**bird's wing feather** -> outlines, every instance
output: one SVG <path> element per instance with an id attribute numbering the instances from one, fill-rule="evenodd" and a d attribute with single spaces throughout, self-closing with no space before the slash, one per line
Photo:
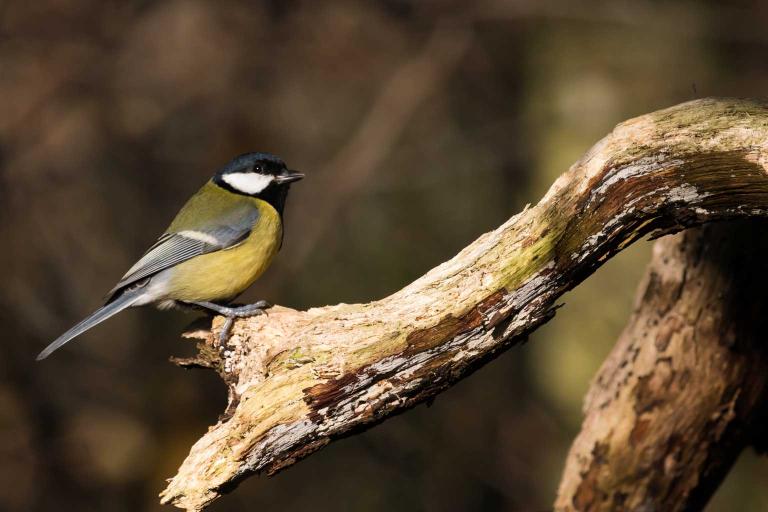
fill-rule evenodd
<path id="1" fill-rule="evenodd" d="M 253 209 L 240 216 L 236 221 L 226 225 L 211 226 L 166 233 L 136 262 L 121 279 L 119 283 L 109 292 L 108 297 L 113 298 L 116 292 L 168 268 L 172 267 L 197 256 L 233 247 L 248 237 L 258 216 L 258 210 Z"/>

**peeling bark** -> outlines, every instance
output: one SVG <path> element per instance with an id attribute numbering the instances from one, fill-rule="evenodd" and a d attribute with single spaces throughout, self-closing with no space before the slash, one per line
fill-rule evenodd
<path id="1" fill-rule="evenodd" d="M 712 220 L 765 216 L 768 211 L 768 106 L 750 101 L 709 99 L 691 102 L 623 122 L 555 182 L 542 200 L 475 241 L 454 257 L 393 295 L 368 304 L 340 304 L 301 312 L 279 307 L 270 309 L 270 314 L 237 322 L 228 346 L 219 346 L 215 335 L 204 333 L 199 357 L 187 364 L 216 368 L 229 387 L 230 402 L 225 417 L 198 441 L 162 495 L 163 502 L 198 511 L 253 472 L 272 474 L 330 442 L 428 400 L 526 336 L 554 315 L 556 298 L 588 276 L 608 258 L 642 236 L 671 233 Z M 221 318 L 214 322 L 214 333 L 222 326 Z"/>
<path id="2" fill-rule="evenodd" d="M 768 250 L 768 225 L 763 219 L 710 225 L 660 240 L 655 245 L 653 258 L 638 292 L 635 309 L 629 323 L 592 384 L 585 403 L 585 420 L 568 456 L 555 507 L 559 511 L 663 510 L 668 511 L 702 510 L 744 447 L 758 443 L 765 424 L 766 392 L 768 388 L 768 349 L 764 342 L 768 320 L 763 299 L 768 281 L 768 270 L 763 251 Z"/>

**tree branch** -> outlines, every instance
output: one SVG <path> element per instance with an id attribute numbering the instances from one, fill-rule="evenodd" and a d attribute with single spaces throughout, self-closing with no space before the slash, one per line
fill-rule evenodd
<path id="1" fill-rule="evenodd" d="M 768 281 L 768 266 L 765 262 L 766 236 L 754 237 L 768 228 L 765 220 L 710 225 L 657 241 L 648 271 L 638 290 L 635 312 L 595 379 L 586 400 L 584 425 L 568 456 L 555 507 L 559 511 L 658 510 L 675 511 L 702 510 L 742 450 L 757 441 L 763 430 L 768 379 L 768 349 L 763 342 L 766 330 L 764 294 Z"/>
<path id="2" fill-rule="evenodd" d="M 768 211 L 768 107 L 750 101 L 709 99 L 690 102 L 622 123 L 555 182 L 543 200 L 475 241 L 454 257 L 393 295 L 368 304 L 340 304 L 301 312 L 275 306 L 268 315 L 238 322 L 227 347 L 218 347 L 216 337 L 207 332 L 194 365 L 216 368 L 229 387 L 230 403 L 223 419 L 199 440 L 162 495 L 163 502 L 198 511 L 251 473 L 275 473 L 338 438 L 350 434 L 429 399 L 527 335 L 554 315 L 556 298 L 579 283 L 615 253 L 646 234 L 657 236 L 713 220 L 765 215 Z M 222 326 L 222 319 L 215 319 L 214 332 Z"/>

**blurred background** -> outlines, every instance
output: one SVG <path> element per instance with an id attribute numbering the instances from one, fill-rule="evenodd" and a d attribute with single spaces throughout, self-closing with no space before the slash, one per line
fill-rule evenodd
<path id="1" fill-rule="evenodd" d="M 1 0 L 0 9 L 0 321 L 0 511 L 96 510 L 159 511 L 157 495 L 197 439 L 225 406 L 225 387 L 212 372 L 182 370 L 167 362 L 168 356 L 193 354 L 194 346 L 178 335 L 193 318 L 181 312 L 131 310 L 101 325 L 41 364 L 33 363 L 37 351 L 96 307 L 107 290 L 164 229 L 179 207 L 217 168 L 235 155 L 250 150 L 271 151 L 308 175 L 288 200 L 286 242 L 276 264 L 246 295 L 297 308 L 375 299 L 395 291 L 542 196 L 554 179 L 621 120 L 704 95 L 763 97 L 768 85 L 768 7 L 758 0 L 736 2 L 566 1 L 244 1 Z M 251 478 L 210 510 L 361 511 L 538 511 L 550 509 L 567 449 L 581 422 L 581 397 L 626 320 L 651 247 L 643 241 L 621 254 L 564 299 L 566 306 L 524 346 L 514 348 L 444 394 L 429 408 L 422 406 L 359 435 L 334 444 L 274 478 Z M 710 505 L 710 511 L 768 510 L 768 463 L 747 452 Z"/>

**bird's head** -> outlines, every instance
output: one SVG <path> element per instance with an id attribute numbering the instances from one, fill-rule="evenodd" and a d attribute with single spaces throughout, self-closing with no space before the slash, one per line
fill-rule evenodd
<path id="1" fill-rule="evenodd" d="M 304 178 L 304 174 L 288 169 L 285 163 L 279 158 L 271 154 L 254 152 L 241 155 L 235 158 L 217 172 L 213 179 L 216 184 L 234 193 L 258 197 L 267 197 L 275 195 L 284 195 L 291 183 Z"/>

